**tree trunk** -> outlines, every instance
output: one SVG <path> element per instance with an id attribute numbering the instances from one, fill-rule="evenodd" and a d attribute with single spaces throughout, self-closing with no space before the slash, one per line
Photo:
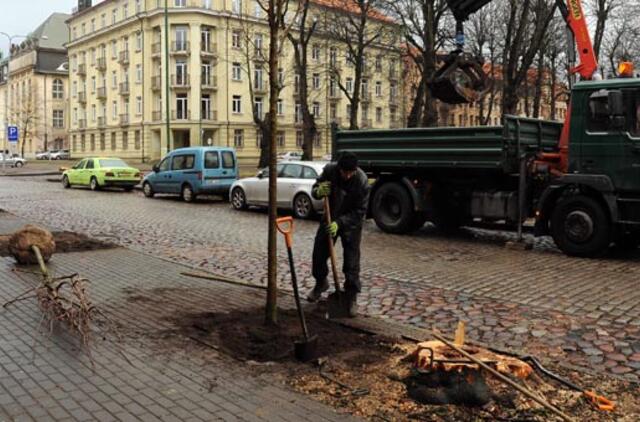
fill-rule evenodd
<path id="1" fill-rule="evenodd" d="M 411 110 L 408 116 L 407 127 L 414 128 L 419 126 L 420 120 L 422 113 L 425 98 L 426 94 L 426 78 L 423 73 L 420 81 L 417 87 L 416 94 Z"/>
<path id="2" fill-rule="evenodd" d="M 542 88 L 544 77 L 544 55 L 542 51 L 540 51 L 538 56 L 537 71 L 534 92 L 533 115 L 534 118 L 539 118 L 540 116 L 541 106 Z"/>
<path id="3" fill-rule="evenodd" d="M 426 38 L 425 49 L 423 56 L 423 66 L 425 77 L 430 80 L 436 72 L 435 45 L 435 31 L 436 21 L 433 1 L 423 1 L 424 33 Z M 425 93 L 427 96 L 425 100 L 424 112 L 422 120 L 422 126 L 425 127 L 437 126 L 438 116 L 435 99 L 430 94 L 427 89 Z"/>

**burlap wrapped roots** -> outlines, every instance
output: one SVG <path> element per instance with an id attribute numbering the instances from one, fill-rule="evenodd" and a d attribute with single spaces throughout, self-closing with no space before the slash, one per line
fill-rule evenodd
<path id="1" fill-rule="evenodd" d="M 37 246 L 40 250 L 45 262 L 48 262 L 52 255 L 54 254 L 56 245 L 53 236 L 49 231 L 37 226 L 31 225 L 26 225 L 10 237 L 8 245 L 8 250 L 14 257 L 19 264 L 28 265 L 37 264 L 37 259 L 31 248 L 33 246 Z"/>

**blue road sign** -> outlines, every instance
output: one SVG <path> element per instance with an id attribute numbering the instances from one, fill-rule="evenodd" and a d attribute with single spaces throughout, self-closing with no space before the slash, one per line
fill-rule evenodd
<path id="1" fill-rule="evenodd" d="M 19 132 L 18 127 L 14 126 L 8 126 L 8 141 L 13 143 L 17 143 L 19 138 Z"/>

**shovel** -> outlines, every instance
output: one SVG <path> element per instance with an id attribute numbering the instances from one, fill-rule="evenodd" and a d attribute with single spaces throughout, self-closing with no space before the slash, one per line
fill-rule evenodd
<path id="1" fill-rule="evenodd" d="M 303 334 L 303 339 L 298 341 L 294 342 L 294 351 L 296 359 L 303 362 L 307 362 L 317 357 L 317 352 L 318 336 L 309 336 L 304 314 L 300 300 L 296 273 L 294 264 L 292 248 L 293 238 L 293 217 L 283 217 L 276 220 L 277 230 L 284 235 L 287 248 L 294 295 L 297 310 Z"/>
<path id="2" fill-rule="evenodd" d="M 328 315 L 330 319 L 348 318 L 350 317 L 349 308 L 349 301 L 345 294 L 340 287 L 335 254 L 334 242 L 330 234 L 328 237 L 328 245 L 330 253 L 335 292 L 328 296 Z M 324 215 L 326 224 L 328 225 L 332 222 L 330 206 L 328 197 L 324 197 Z"/>

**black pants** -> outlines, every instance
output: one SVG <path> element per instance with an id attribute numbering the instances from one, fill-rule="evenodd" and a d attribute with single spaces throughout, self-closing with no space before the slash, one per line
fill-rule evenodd
<path id="1" fill-rule="evenodd" d="M 339 232 L 338 236 L 341 240 L 344 254 L 343 259 L 343 272 L 345 276 L 344 288 L 346 292 L 357 293 L 361 292 L 360 273 L 360 247 L 362 232 L 362 227 L 343 232 Z M 326 226 L 322 223 L 318 230 L 315 238 L 312 262 L 312 274 L 318 284 L 322 282 L 329 276 L 329 269 L 327 261 L 330 257 L 330 253 L 328 243 L 329 234 L 326 233 Z"/>

